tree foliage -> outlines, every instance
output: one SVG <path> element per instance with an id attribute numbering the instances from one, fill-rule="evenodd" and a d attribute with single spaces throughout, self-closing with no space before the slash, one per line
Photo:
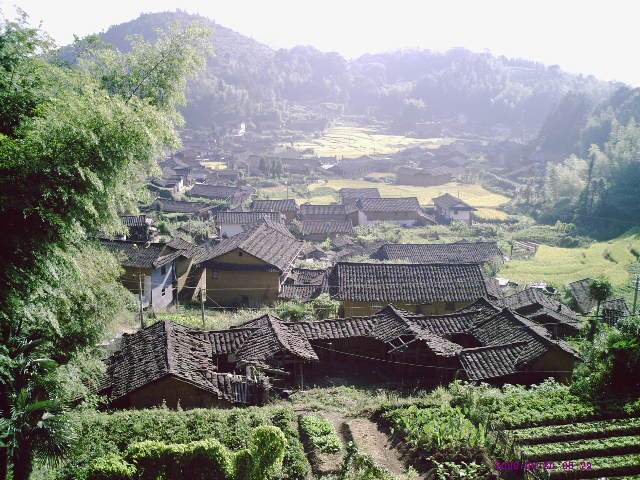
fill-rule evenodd
<path id="1" fill-rule="evenodd" d="M 135 39 L 131 55 L 112 52 L 90 42 L 74 68 L 51 61 L 51 43 L 42 32 L 28 26 L 24 17 L 16 21 L 3 20 L 0 26 L 0 81 L 2 100 L 0 144 L 0 217 L 5 228 L 0 244 L 5 259 L 0 270 L 0 411 L 3 420 L 0 429 L 3 445 L 0 449 L 0 478 L 5 478 L 10 465 L 15 480 L 28 478 L 34 454 L 49 455 L 59 453 L 53 426 L 62 410 L 57 370 L 100 339 L 104 328 L 121 308 L 126 297 L 116 281 L 120 272 L 115 260 L 90 241 L 101 230 L 116 230 L 118 210 L 135 202 L 142 178 L 155 168 L 155 158 L 166 148 L 178 144 L 175 128 L 181 122 L 175 108 L 181 103 L 185 77 L 203 63 L 202 52 L 206 52 L 207 32 L 196 26 L 169 32 L 153 45 Z"/>

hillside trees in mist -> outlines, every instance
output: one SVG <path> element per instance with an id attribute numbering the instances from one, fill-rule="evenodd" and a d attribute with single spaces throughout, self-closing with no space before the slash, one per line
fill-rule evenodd
<path id="1" fill-rule="evenodd" d="M 336 53 L 326 53 L 307 46 L 275 50 L 205 18 L 179 11 L 142 15 L 134 20 L 112 27 L 100 36 L 120 49 L 128 49 L 126 37 L 135 33 L 153 41 L 156 28 L 164 28 L 175 20 L 187 24 L 198 19 L 214 30 L 215 54 L 208 61 L 206 70 L 189 83 L 187 96 L 189 101 L 183 112 L 190 127 L 209 128 L 226 119 L 238 119 L 270 111 L 278 111 L 286 115 L 287 103 L 317 104 L 323 102 L 342 103 L 348 112 L 369 115 L 402 123 L 409 119 L 426 120 L 448 119 L 463 116 L 472 124 L 491 126 L 498 124 L 520 127 L 529 132 L 537 132 L 547 115 L 566 93 L 606 90 L 608 86 L 594 78 L 569 74 L 554 66 L 548 67 L 537 63 L 456 49 L 443 53 L 424 50 L 410 50 L 364 55 L 354 60 L 347 60 Z"/>

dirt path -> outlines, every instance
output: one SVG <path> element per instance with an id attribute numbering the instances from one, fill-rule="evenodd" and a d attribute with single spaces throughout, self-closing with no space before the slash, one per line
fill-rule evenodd
<path id="1" fill-rule="evenodd" d="M 389 439 L 385 433 L 380 431 L 374 422 L 366 418 L 355 418 L 346 421 L 354 441 L 359 450 L 372 458 L 378 466 L 385 468 L 391 473 L 395 475 L 404 475 L 406 472 L 406 468 L 399 451 L 391 445 Z"/>

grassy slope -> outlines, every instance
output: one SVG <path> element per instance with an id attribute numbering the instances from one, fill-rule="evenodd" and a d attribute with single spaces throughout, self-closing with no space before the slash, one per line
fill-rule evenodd
<path id="1" fill-rule="evenodd" d="M 317 156 L 338 156 L 344 158 L 355 158 L 363 155 L 378 154 L 389 154 L 397 152 L 405 148 L 418 145 L 435 148 L 443 144 L 450 143 L 450 139 L 437 138 L 427 139 L 421 139 L 395 135 L 381 134 L 372 129 L 368 128 L 341 126 L 331 127 L 321 138 L 294 143 L 293 148 L 301 150 L 312 148 Z"/>
<path id="2" fill-rule="evenodd" d="M 475 184 L 448 183 L 443 185 L 430 187 L 411 186 L 390 184 L 348 179 L 333 179 L 325 181 L 319 181 L 310 185 L 309 189 L 312 193 L 311 198 L 295 198 L 299 203 L 310 202 L 316 204 L 322 204 L 336 202 L 338 190 L 342 188 L 364 188 L 369 187 L 378 188 L 383 197 L 397 197 L 416 196 L 422 205 L 431 204 L 431 199 L 446 192 L 456 196 L 473 206 L 479 208 L 478 215 L 485 218 L 505 219 L 507 214 L 495 209 L 509 201 L 508 197 L 490 192 L 479 185 Z M 283 198 L 286 194 L 286 189 L 281 187 L 261 189 L 261 193 L 270 198 Z M 313 195 L 314 190 L 319 190 L 320 195 Z M 323 191 L 328 188 L 335 192 Z M 290 190 L 290 196 L 295 197 Z"/>
<path id="3" fill-rule="evenodd" d="M 628 298 L 632 295 L 631 284 L 632 278 L 628 269 L 637 261 L 630 249 L 640 250 L 640 230 L 635 230 L 608 242 L 597 242 L 586 248 L 562 248 L 542 245 L 533 259 L 529 260 L 517 260 L 509 262 L 501 269 L 500 275 L 520 282 L 546 281 L 558 286 L 563 286 L 570 282 L 587 277 L 593 278 L 603 275 L 609 278 L 615 287 L 617 295 L 622 295 Z M 604 257 L 608 251 L 609 258 Z"/>

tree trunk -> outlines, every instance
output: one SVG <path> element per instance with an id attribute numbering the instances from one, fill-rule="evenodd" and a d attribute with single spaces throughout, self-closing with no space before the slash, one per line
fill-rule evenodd
<path id="1" fill-rule="evenodd" d="M 32 471 L 33 453 L 31 446 L 28 442 L 23 441 L 18 443 L 17 448 L 12 453 L 12 474 L 13 472 L 12 480 L 29 480 L 29 477 Z"/>
<path id="2" fill-rule="evenodd" d="M 7 480 L 8 474 L 8 464 L 9 460 L 8 456 L 8 452 L 7 448 L 2 447 L 4 448 L 0 448 L 0 480 Z"/>
<path id="3" fill-rule="evenodd" d="M 9 416 L 9 412 L 10 410 L 8 394 L 6 384 L 2 384 L 4 385 L 0 385 L 0 417 L 5 418 Z M 7 447 L 0 447 L 0 480 L 6 480 L 8 476 L 9 460 L 9 453 Z"/>

